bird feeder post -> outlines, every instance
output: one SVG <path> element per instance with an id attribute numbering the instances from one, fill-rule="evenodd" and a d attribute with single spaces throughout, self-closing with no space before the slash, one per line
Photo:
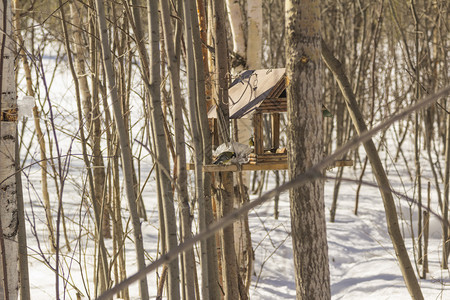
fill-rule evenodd
<path id="1" fill-rule="evenodd" d="M 260 155 L 264 153 L 263 140 L 263 122 L 262 113 L 258 112 L 257 112 L 253 115 L 254 133 L 254 151 L 256 155 Z"/>
<path id="2" fill-rule="evenodd" d="M 280 113 L 273 113 L 271 114 L 272 140 L 272 149 L 278 149 L 280 146 Z"/>
<path id="3" fill-rule="evenodd" d="M 217 148 L 219 145 L 219 139 L 218 128 L 217 119 L 210 119 L 212 123 L 210 127 L 212 132 L 212 143 L 213 149 Z"/>

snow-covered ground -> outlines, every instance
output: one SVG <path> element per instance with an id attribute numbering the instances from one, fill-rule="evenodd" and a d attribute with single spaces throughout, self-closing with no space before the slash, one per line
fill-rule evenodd
<path id="1" fill-rule="evenodd" d="M 325 197 L 327 217 L 327 236 L 328 240 L 332 299 L 410 299 L 409 294 L 405 286 L 386 227 L 384 208 L 378 190 L 372 187 L 362 187 L 357 217 L 353 213 L 355 202 L 355 184 L 351 182 L 342 182 L 335 222 L 330 224 L 328 214 L 332 199 L 334 182 L 327 179 L 325 191 Z M 253 299 L 295 299 L 295 287 L 290 234 L 289 201 L 287 193 L 280 198 L 280 216 L 278 221 L 273 219 L 273 203 L 266 203 L 250 214 L 253 244 L 261 243 L 256 249 L 256 258 L 254 283 L 251 291 Z M 425 299 L 448 299 L 450 295 L 450 283 L 448 270 L 440 270 L 439 260 L 441 255 L 441 246 L 439 222 L 434 218 L 430 225 L 429 270 L 426 280 L 419 280 Z M 411 240 L 408 226 L 405 240 L 412 260 L 413 258 Z M 405 219 L 405 227 L 410 225 Z M 403 211 L 406 212 L 406 208 L 403 204 Z"/>
<path id="2" fill-rule="evenodd" d="M 383 204 L 377 188 L 363 185 L 360 197 L 358 215 L 353 215 L 356 183 L 343 181 L 341 185 L 335 223 L 327 223 L 332 295 L 334 299 L 406 299 L 410 298 L 402 278 L 391 242 L 387 232 Z M 295 299 L 295 288 L 290 231 L 290 214 L 288 193 L 283 193 L 279 201 L 279 219 L 275 220 L 273 214 L 273 200 L 264 204 L 249 212 L 249 220 L 256 260 L 250 299 Z M 61 299 L 76 299 L 76 290 L 80 291 L 81 295 L 94 295 L 93 280 L 94 247 L 92 241 L 92 234 L 80 230 L 93 225 L 87 203 L 81 204 L 82 194 L 80 189 L 85 179 L 84 167 L 79 156 L 71 156 L 70 161 L 71 171 L 65 182 L 63 200 L 71 251 L 63 248 L 60 254 L 62 262 L 60 285 Z M 45 259 L 54 269 L 56 257 L 51 253 L 40 193 L 40 170 L 36 164 L 24 170 L 23 181 L 28 234 L 30 282 L 32 299 L 55 299 L 55 272 L 45 263 Z M 429 257 L 429 273 L 426 280 L 419 280 L 425 299 L 450 299 L 450 278 L 448 270 L 441 270 L 439 264 L 442 246 L 439 221 L 433 217 L 430 228 Z M 54 103 L 55 123 L 67 133 L 75 134 L 76 130 L 75 105 L 72 92 L 68 92 L 72 82 L 68 72 L 59 72 L 54 79 L 50 97 Z M 149 221 L 142 224 L 148 263 L 156 257 L 157 250 L 158 220 L 154 174 L 152 174 L 143 194 Z M 413 186 L 400 159 L 398 164 L 388 163 L 388 170 L 394 189 L 411 197 L 413 193 Z M 410 229 L 409 206 L 407 200 L 397 199 L 407 246 L 414 266 L 414 256 Z M 127 274 L 131 275 L 136 269 L 133 247 L 128 239 L 126 248 L 127 258 Z M 333 194 L 334 180 L 328 179 L 325 185 L 325 197 L 327 220 Z M 59 132 L 59 140 L 62 154 L 68 154 L 73 139 L 69 135 Z M 25 166 L 40 158 L 38 147 L 34 137 Z M 155 272 L 148 275 L 150 295 L 156 296 L 156 276 Z M 359 164 L 355 169 L 347 168 L 344 176 L 356 180 L 361 172 Z M 56 196 L 53 179 L 49 178 L 53 209 L 56 213 Z M 151 163 L 142 165 L 143 179 L 151 171 Z M 134 284 L 129 290 L 133 299 L 137 299 L 138 290 Z M 81 154 L 80 148 L 75 141 L 71 154 Z M 364 178 L 367 182 L 374 182 L 369 168 Z M 32 135 L 26 129 L 24 143 L 26 147 Z M 436 210 L 436 197 L 433 190 L 432 207 Z M 266 189 L 274 188 L 273 175 Z M 335 176 L 336 169 L 326 172 L 331 177 Z M 425 167 L 425 180 L 432 181 Z M 124 215 L 126 219 L 126 202 L 124 197 Z M 137 100 L 135 110 L 137 111 L 141 100 Z M 61 245 L 65 244 L 64 237 L 61 233 Z M 107 247 L 111 250 L 111 242 L 107 240 Z M 26 124 L 32 129 L 32 120 Z M 132 231 L 128 222 L 127 232 Z M 26 157 L 23 149 L 21 157 Z M 63 296 L 64 288 L 68 292 Z M 418 209 L 413 205 L 416 214 Z"/>

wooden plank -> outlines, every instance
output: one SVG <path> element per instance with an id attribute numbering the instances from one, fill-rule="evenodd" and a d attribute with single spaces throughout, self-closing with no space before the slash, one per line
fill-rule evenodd
<path id="1" fill-rule="evenodd" d="M 335 160 L 334 167 L 354 166 L 353 165 L 353 160 L 337 160 L 336 162 Z"/>
<path id="2" fill-rule="evenodd" d="M 254 131 L 254 150 L 256 154 L 262 154 L 264 150 L 263 147 L 263 129 L 262 114 L 258 113 L 255 113 L 253 117 Z"/>
<path id="3" fill-rule="evenodd" d="M 260 107 L 256 109 L 255 108 L 255 113 L 275 113 L 273 112 L 283 113 L 287 112 L 287 107 L 285 106 L 280 106 L 278 107 L 272 107 L 268 108 L 262 107 L 262 108 Z"/>
<path id="4" fill-rule="evenodd" d="M 287 107 L 287 102 L 283 101 L 279 101 L 275 102 L 271 101 L 263 101 L 259 107 L 260 108 L 273 107 L 277 107 L 281 106 L 283 107 Z"/>

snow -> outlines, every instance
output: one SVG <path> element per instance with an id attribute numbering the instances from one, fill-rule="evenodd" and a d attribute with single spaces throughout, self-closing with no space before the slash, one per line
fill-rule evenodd
<path id="1" fill-rule="evenodd" d="M 327 217 L 327 230 L 331 279 L 332 299 L 410 299 L 404 283 L 386 227 L 384 208 L 378 190 L 370 186 L 363 186 L 360 194 L 358 215 L 353 214 L 355 200 L 356 182 L 343 180 L 340 189 L 335 223 L 329 222 L 329 211 L 333 195 L 334 181 L 328 178 L 325 184 L 325 201 Z M 261 205 L 249 213 L 249 221 L 255 253 L 254 275 L 252 279 L 251 299 L 295 299 L 295 286 L 290 231 L 290 214 L 288 193 L 282 193 L 279 202 L 279 217 L 276 221 L 273 215 L 273 200 Z M 77 290 L 87 299 L 94 296 L 94 264 L 95 250 L 92 233 L 86 233 L 85 228 L 93 228 L 91 211 L 87 202 L 82 199 L 82 187 L 86 179 L 85 169 L 78 155 L 67 160 L 70 171 L 64 186 L 63 200 L 71 251 L 63 247 L 60 255 L 62 276 L 59 281 L 60 298 L 75 299 Z M 55 254 L 51 252 L 41 197 L 40 184 L 40 170 L 37 164 L 31 164 L 40 159 L 37 141 L 33 138 L 29 155 L 22 149 L 21 155 L 25 162 L 23 181 L 27 224 L 30 282 L 32 299 L 55 299 L 55 274 L 52 269 L 55 265 Z M 58 134 L 62 154 L 81 154 L 81 148 L 71 135 L 77 133 L 76 106 L 70 89 L 72 82 L 67 72 L 58 71 L 53 80 L 50 96 L 53 106 Z M 441 255 L 440 222 L 436 217 L 432 217 L 430 229 L 429 254 L 429 274 L 419 282 L 426 299 L 450 299 L 450 278 L 448 270 L 441 270 L 439 263 Z M 158 219 L 154 173 L 150 175 L 149 183 L 145 187 L 143 195 L 149 220 L 142 223 L 145 247 L 149 263 L 156 258 L 158 246 Z M 395 164 L 388 162 L 388 171 L 394 189 L 411 197 L 414 188 L 401 159 Z M 410 230 L 409 205 L 408 200 L 397 198 L 405 242 L 414 266 L 414 254 Z M 135 256 L 130 233 L 126 246 L 128 276 L 136 271 Z M 53 211 L 56 216 L 57 202 L 54 180 L 48 177 Z M 358 164 L 355 168 L 347 167 L 343 175 L 354 180 L 359 178 L 361 168 Z M 153 273 L 148 275 L 150 295 L 155 297 L 157 274 Z M 23 145 L 28 145 L 32 137 L 32 119 L 26 125 Z M 426 180 L 433 181 L 425 162 L 422 194 L 426 195 Z M 151 160 L 142 164 L 142 177 L 146 178 L 152 168 Z M 123 200 L 124 230 L 130 232 L 125 200 Z M 131 299 L 138 299 L 138 290 L 135 283 L 130 289 Z M 437 212 L 435 191 L 432 183 L 432 209 Z M 364 180 L 373 183 L 374 179 L 368 166 Z M 265 191 L 274 187 L 274 177 L 272 173 Z M 337 170 L 327 171 L 327 176 L 334 177 Z M 108 251 L 112 250 L 111 241 L 106 240 Z M 64 235 L 60 234 L 60 244 L 65 245 Z M 417 207 L 412 205 L 413 213 L 417 216 Z M 45 60 L 45 66 L 51 65 L 52 60 Z M 135 106 L 139 107 L 141 100 L 137 99 Z M 381 155 L 387 157 L 385 150 Z M 417 237 L 417 228 L 413 236 Z"/>

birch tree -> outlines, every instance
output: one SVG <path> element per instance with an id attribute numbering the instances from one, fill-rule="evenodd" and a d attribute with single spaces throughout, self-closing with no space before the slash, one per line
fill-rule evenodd
<path id="1" fill-rule="evenodd" d="M 303 173 L 321 160 L 323 151 L 322 114 L 321 110 L 322 98 L 321 74 L 322 70 L 321 57 L 321 36 L 320 1 L 314 0 L 310 1 L 288 0 L 286 4 L 286 30 L 287 34 L 286 49 L 287 102 L 288 106 L 288 153 L 289 177 L 294 178 Z M 324 182 L 320 178 L 291 189 L 290 190 L 292 238 L 297 299 L 327 299 L 331 298 L 324 202 Z"/>
<path id="2" fill-rule="evenodd" d="M 250 69 L 257 69 L 261 68 L 262 56 L 262 32 L 263 26 L 262 22 L 263 18 L 262 11 L 262 0 L 248 0 L 247 3 L 247 21 L 248 27 L 247 50 L 247 64 Z"/>
<path id="3" fill-rule="evenodd" d="M 236 0 L 226 0 L 227 12 L 232 36 L 233 48 L 232 58 L 232 62 L 231 66 L 234 72 L 239 72 L 246 68 L 247 65 L 246 60 L 246 55 L 245 26 L 244 19 L 240 3 Z"/>
<path id="4" fill-rule="evenodd" d="M 0 175 L 0 252 L 1 256 L 0 263 L 0 278 L 1 282 L 0 299 L 17 299 L 18 283 L 17 261 L 18 259 L 17 234 L 18 230 L 18 212 L 16 192 L 16 177 L 14 176 L 16 169 L 16 160 L 15 148 L 17 136 L 16 129 L 17 114 L 16 107 L 17 106 L 16 95 L 14 69 L 14 46 L 12 38 L 12 23 L 11 2 L 7 0 L 0 3 L 0 37 L 1 41 L 0 66 Z"/>

